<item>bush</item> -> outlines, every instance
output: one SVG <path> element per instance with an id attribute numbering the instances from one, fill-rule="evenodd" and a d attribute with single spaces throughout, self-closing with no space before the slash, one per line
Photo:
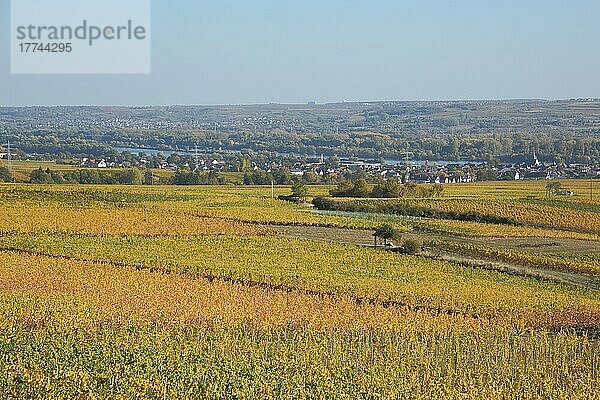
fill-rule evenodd
<path id="1" fill-rule="evenodd" d="M 388 179 L 381 183 L 376 185 L 373 190 L 371 196 L 377 198 L 398 198 L 402 196 L 402 192 L 403 188 L 402 184 L 396 179 Z"/>
<path id="2" fill-rule="evenodd" d="M 138 185 L 142 184 L 142 175 L 140 170 L 135 168 L 123 170 L 117 172 L 115 177 L 119 184 L 126 185 Z"/>
<path id="3" fill-rule="evenodd" d="M 291 195 L 279 195 L 278 198 L 279 200 L 286 201 L 298 204 L 302 203 L 301 202 L 301 198 L 293 195 L 293 194 Z"/>
<path id="4" fill-rule="evenodd" d="M 403 243 L 401 247 L 401 252 L 405 254 L 415 255 L 416 254 L 420 253 L 422 249 L 422 246 L 420 242 L 416 240 L 410 239 L 406 239 Z"/>
<path id="5" fill-rule="evenodd" d="M 372 189 L 365 179 L 359 179 L 353 182 L 343 182 L 339 184 L 336 188 L 330 191 L 330 195 L 334 197 L 366 198 L 370 197 Z"/>
<path id="6" fill-rule="evenodd" d="M 338 204 L 336 202 L 329 198 L 322 196 L 318 196 L 313 198 L 312 203 L 315 207 L 315 208 L 319 210 L 334 211 L 341 211 L 337 208 Z"/>
<path id="7" fill-rule="evenodd" d="M 296 198 L 300 199 L 300 201 L 305 201 L 309 194 L 308 188 L 305 186 L 303 182 L 299 180 L 299 181 L 295 182 L 292 187 L 292 196 Z"/>
<path id="8" fill-rule="evenodd" d="M 30 183 L 35 184 L 53 184 L 54 182 L 53 177 L 52 179 L 51 171 L 48 169 L 44 171 L 41 167 L 40 168 L 32 171 L 30 175 Z"/>
<path id="9" fill-rule="evenodd" d="M 205 172 L 184 170 L 178 170 L 172 178 L 171 177 L 170 183 L 174 185 L 184 185 L 188 186 L 193 185 L 220 185 L 225 184 L 225 180 L 218 172 L 214 171 Z M 148 178 L 144 180 L 149 181 Z"/>
<path id="10" fill-rule="evenodd" d="M 11 180 L 11 176 L 9 170 L 5 167 L 0 167 L 0 182 L 10 182 Z"/>

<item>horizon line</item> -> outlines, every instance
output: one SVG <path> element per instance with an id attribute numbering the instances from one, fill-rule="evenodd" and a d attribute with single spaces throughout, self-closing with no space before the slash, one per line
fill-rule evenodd
<path id="1" fill-rule="evenodd" d="M 14 105 L 0 104 L 0 108 L 44 108 L 77 107 L 110 107 L 133 108 L 172 107 L 240 107 L 263 106 L 275 105 L 292 106 L 300 105 L 304 106 L 311 105 L 309 106 L 348 104 L 362 104 L 371 103 L 375 104 L 386 103 L 418 103 L 463 102 L 532 102 L 536 101 L 547 102 L 576 101 L 586 101 L 591 102 L 600 101 L 600 97 L 576 97 L 572 98 L 555 98 L 551 99 L 545 98 L 490 98 L 468 99 L 441 99 L 433 100 L 429 99 L 409 100 L 358 100 L 330 102 L 321 102 L 309 100 L 304 102 L 268 102 L 262 103 L 258 102 L 238 103 L 216 103 L 212 104 L 190 103 L 154 104 L 137 105 L 129 104 L 57 104 L 44 104 Z"/>

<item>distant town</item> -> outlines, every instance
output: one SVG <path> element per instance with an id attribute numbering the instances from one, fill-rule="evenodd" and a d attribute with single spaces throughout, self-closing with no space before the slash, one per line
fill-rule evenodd
<path id="1" fill-rule="evenodd" d="M 287 105 L 131 107 L 0 107 L 0 162 L 7 165 L 9 161 L 52 162 L 72 168 L 107 170 L 131 168 L 183 173 L 241 174 L 245 184 L 286 184 L 300 177 L 308 183 L 329 183 L 361 176 L 373 182 L 385 179 L 419 183 L 446 184 L 495 180 L 512 180 L 598 178 L 600 169 L 600 99 L 572 99 L 557 101 L 530 100 L 484 101 L 390 102 Z M 173 183 L 164 177 L 150 181 L 160 183 Z M 215 182 L 223 179 L 198 179 L 192 182 Z"/>
<path id="2" fill-rule="evenodd" d="M 120 162 L 86 158 L 81 159 L 79 166 L 86 168 L 126 168 L 130 167 L 153 168 L 176 171 L 183 169 L 195 172 L 243 172 L 285 170 L 292 176 L 301 177 L 307 175 L 319 177 L 323 182 L 328 177 L 340 177 L 364 174 L 372 180 L 385 179 L 396 179 L 402 183 L 413 182 L 423 184 L 447 184 L 497 180 L 535 180 L 600 178 L 600 165 L 570 164 L 559 164 L 540 161 L 534 152 L 528 162 L 516 163 L 502 163 L 492 164 L 485 162 L 412 161 L 408 160 L 391 163 L 382 160 L 378 162 L 334 157 L 298 160 L 289 158 L 265 161 L 261 163 L 239 155 L 233 160 L 221 157 L 217 158 L 196 155 L 180 156 L 176 153 L 167 157 L 159 153 L 149 157 L 142 152 L 128 161 Z"/>

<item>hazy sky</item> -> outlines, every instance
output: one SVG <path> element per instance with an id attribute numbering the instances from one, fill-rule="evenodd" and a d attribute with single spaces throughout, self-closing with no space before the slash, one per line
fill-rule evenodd
<path id="1" fill-rule="evenodd" d="M 362 0 L 241 0 L 235 1 L 153 0 L 152 21 L 152 75 L 11 75 L 9 55 L 10 0 L 0 0 L 0 105 L 107 104 L 132 105 L 163 104 L 211 104 L 288 102 L 359 100 L 476 99 L 600 97 L 600 0 Z"/>

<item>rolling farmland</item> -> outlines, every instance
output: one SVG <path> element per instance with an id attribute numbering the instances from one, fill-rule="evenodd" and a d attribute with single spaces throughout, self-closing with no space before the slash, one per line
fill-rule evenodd
<path id="1" fill-rule="evenodd" d="M 383 222 L 389 222 L 405 234 L 422 238 L 431 248 L 473 258 L 511 263 L 599 279 L 600 251 L 589 252 L 599 241 L 600 205 L 584 199 L 585 181 L 564 183 L 583 195 L 556 200 L 545 199 L 544 189 L 533 183 L 495 183 L 451 186 L 440 200 L 406 199 L 410 203 L 449 210 L 472 210 L 502 216 L 510 212 L 520 222 L 515 225 L 357 213 L 322 213 L 271 198 L 270 187 L 216 187 L 184 188 L 162 187 L 0 185 L 0 391 L 10 398 L 85 397 L 218 398 L 598 398 L 600 354 L 600 291 L 592 287 L 563 284 L 531 276 L 511 274 L 417 254 L 409 255 L 364 246 L 349 239 L 327 240 L 328 229 L 366 235 Z M 326 187 L 310 187 L 312 195 L 326 193 Z M 312 237 L 310 227 L 320 227 L 323 237 Z M 502 248 L 485 242 L 502 239 Z M 290 188 L 276 188 L 277 195 L 288 193 Z M 540 246 L 552 241 L 551 252 Z"/>

